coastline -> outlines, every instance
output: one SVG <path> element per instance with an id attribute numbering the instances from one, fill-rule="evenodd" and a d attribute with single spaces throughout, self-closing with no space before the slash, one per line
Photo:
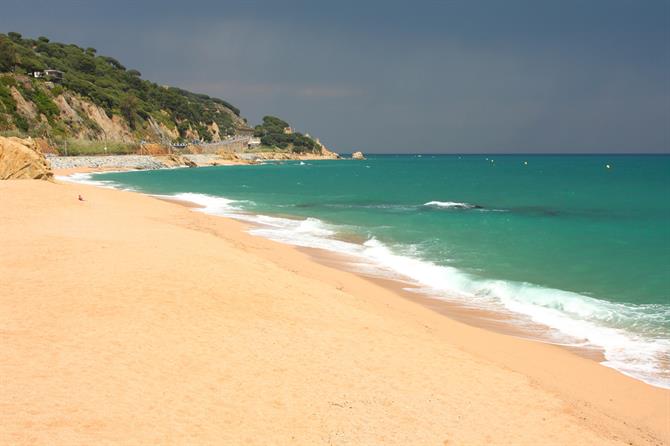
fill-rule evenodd
<path id="1" fill-rule="evenodd" d="M 476 307 L 468 307 L 455 302 L 433 297 L 420 291 L 410 283 L 396 278 L 386 278 L 369 275 L 355 271 L 350 264 L 351 260 L 341 255 L 318 248 L 308 248 L 295 246 L 295 249 L 305 253 L 314 261 L 331 268 L 347 271 L 386 289 L 405 299 L 410 300 L 450 319 L 485 330 L 533 342 L 543 343 L 565 349 L 579 356 L 596 362 L 600 364 L 605 360 L 603 349 L 580 347 L 550 341 L 545 333 L 549 328 L 524 320 L 524 326 L 515 325 L 520 316 L 513 320 L 514 315 Z M 198 208 L 192 204 L 175 200 L 173 202 L 192 208 Z"/>
<path id="2" fill-rule="evenodd" d="M 388 443 L 436 444 L 437 439 L 454 443 L 531 443 L 543 439 L 559 445 L 568 441 L 590 444 L 658 444 L 669 441 L 670 392 L 647 385 L 557 347 L 507 336 L 460 323 L 351 273 L 320 265 L 298 249 L 246 234 L 244 224 L 227 218 L 211 216 L 135 193 L 97 188 L 85 185 L 8 182 L 1 196 L 18 215 L 4 218 L 6 244 L 13 246 L 22 260 L 18 267 L 4 260 L 1 267 L 26 279 L 3 285 L 4 304 L 16 314 L 30 314 L 19 294 L 49 310 L 49 315 L 68 315 L 67 310 L 93 312 L 102 323 L 115 311 L 98 313 L 82 295 L 90 281 L 74 273 L 55 279 L 55 289 L 65 289 L 64 302 L 43 301 L 33 285 L 38 273 L 27 268 L 36 259 L 56 267 L 36 249 L 41 242 L 73 268 L 89 269 L 85 259 L 111 258 L 108 250 L 128 261 L 119 271 L 111 269 L 101 279 L 110 286 L 95 290 L 99 305 L 118 295 L 118 287 L 131 267 L 139 269 L 137 290 L 137 300 L 124 303 L 152 310 L 142 317 L 161 326 L 161 318 L 177 318 L 162 307 L 184 307 L 177 297 L 187 295 L 196 301 L 189 322 L 201 326 L 200 318 L 219 320 L 228 308 L 217 306 L 219 298 L 256 322 L 258 314 L 291 301 L 291 311 L 268 325 L 248 327 L 242 319 L 238 328 L 255 332 L 248 335 L 276 355 L 277 365 L 288 355 L 296 360 L 277 374 L 293 383 L 288 392 L 264 389 L 280 399 L 278 408 L 261 396 L 238 389 L 233 392 L 240 400 L 227 403 L 244 411 L 256 410 L 285 425 L 290 418 L 299 431 L 295 443 L 327 443 L 326 438 L 336 443 L 379 441 L 382 435 Z M 15 379 L 2 390 L 12 401 L 43 414 L 37 401 L 28 402 L 21 391 L 46 379 L 43 373 L 18 376 L 26 368 L 35 373 L 35 359 L 18 364 L 45 345 L 39 338 L 27 339 L 2 372 Z M 143 363 L 131 380 L 135 385 L 158 377 L 176 379 L 168 369 L 151 370 Z M 296 393 L 300 386 L 298 379 L 307 379 L 302 391 L 347 395 L 346 402 L 336 401 L 325 409 L 317 402 L 319 396 Z M 77 387 L 79 360 L 59 365 L 64 388 Z M 297 338 L 290 337 L 275 351 L 277 340 L 270 335 L 278 324 L 296 329 Z M 198 388 L 191 402 L 181 400 L 178 405 L 186 414 L 201 410 L 204 388 Z M 21 426 L 35 417 L 26 410 L 13 411 L 2 426 Z M 212 261 L 197 260 L 184 271 L 167 261 L 180 259 L 181 250 Z M 262 377 L 243 384 L 248 388 L 264 387 L 279 379 L 251 366 Z M 208 429 L 182 428 L 201 439 L 217 430 L 212 419 L 199 418 Z M 39 389 L 41 397 L 55 405 L 61 392 L 50 385 Z M 182 340 L 185 346 L 201 348 L 200 343 L 216 326 L 197 332 L 201 336 Z M 91 389 L 79 389 L 82 405 L 104 385 L 94 378 Z M 48 318 L 43 321 L 52 328 L 42 339 L 59 339 L 68 327 L 56 327 Z M 207 370 L 184 371 L 186 383 L 217 371 Z M 21 228 L 40 242 L 23 246 L 17 241 Z M 224 350 L 234 356 L 253 344 L 224 344 Z M 485 418 L 499 433 L 486 440 L 481 424 Z M 259 429 L 249 437 L 251 443 L 266 443 L 268 433 Z M 141 247 L 168 251 L 163 261 L 154 253 L 134 254 Z M 291 443 L 286 430 L 271 433 L 277 443 Z M 246 431 L 240 425 L 225 425 L 224 435 Z M 195 289 L 181 287 L 169 272 L 176 272 Z M 122 356 L 135 353 L 113 343 L 111 349 Z M 116 414 L 122 402 L 101 398 Z M 82 348 L 85 352 L 98 341 L 84 336 Z M 76 191 L 83 190 L 87 201 L 79 204 L 73 198 Z M 216 362 L 220 346 L 213 343 L 209 358 Z M 154 415 L 130 410 L 145 423 Z M 255 366 L 266 363 L 261 356 L 246 359 Z M 20 440 L 20 432 L 2 429 L 13 440 Z M 44 434 L 63 434 L 57 427 L 46 427 Z M 235 258 L 235 272 L 221 266 Z M 119 428 L 109 417 L 99 414 L 108 426 Z M 98 364 L 89 378 L 105 374 Z M 336 436 L 319 437 L 318 426 Z M 155 408 L 165 416 L 177 407 Z M 123 222 L 131 226 L 115 230 L 110 224 Z M 372 421 L 368 430 L 354 420 Z M 103 351 L 107 363 L 113 359 L 112 351 Z M 28 222 L 26 229 L 17 227 L 21 218 Z M 114 341 L 116 332 L 108 332 L 105 339 Z M 9 325 L 23 323 L 9 316 Z M 149 256 L 156 264 L 141 262 Z M 263 420 L 250 422 L 258 428 Z M 177 245 L 168 235 L 180 238 Z M 144 337 L 142 329 L 132 334 Z M 245 360 L 237 365 L 250 368 Z M 195 291 L 206 291 L 211 299 Z"/>
<path id="3" fill-rule="evenodd" d="M 174 153 L 159 155 L 141 155 L 137 154 L 119 155 L 60 156 L 48 155 L 47 159 L 56 175 L 69 175 L 73 173 L 98 173 L 108 171 L 139 170 L 151 170 L 180 167 L 199 167 L 245 165 L 267 162 L 301 161 L 318 160 L 342 160 L 337 154 L 324 155 L 310 154 L 303 155 L 278 152 L 245 152 L 240 154 L 234 153 Z"/>

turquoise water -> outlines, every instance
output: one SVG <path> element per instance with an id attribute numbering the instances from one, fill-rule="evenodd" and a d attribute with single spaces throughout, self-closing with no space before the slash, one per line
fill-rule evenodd
<path id="1" fill-rule="evenodd" d="M 365 161 L 316 161 L 275 164 L 101 174 L 95 178 L 152 194 L 177 195 L 203 204 L 208 212 L 235 216 L 257 223 L 254 233 L 288 243 L 347 252 L 365 260 L 360 268 L 409 277 L 422 291 L 434 297 L 518 313 L 535 322 L 547 325 L 571 343 L 604 348 L 608 365 L 656 385 L 669 386 L 667 356 L 670 352 L 670 295 L 668 287 L 670 260 L 670 156 L 410 156 L 374 156 Z"/>

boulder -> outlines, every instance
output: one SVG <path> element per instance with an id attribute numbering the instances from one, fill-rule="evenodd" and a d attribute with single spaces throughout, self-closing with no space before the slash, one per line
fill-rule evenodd
<path id="1" fill-rule="evenodd" d="M 24 139 L 12 137 L 8 138 L 4 137 L 0 137 L 0 180 L 17 179 L 30 179 L 53 180 L 53 173 L 49 164 L 32 139 Z"/>
<path id="2" fill-rule="evenodd" d="M 351 158 L 355 160 L 365 160 L 364 154 L 360 151 L 353 152 Z"/>

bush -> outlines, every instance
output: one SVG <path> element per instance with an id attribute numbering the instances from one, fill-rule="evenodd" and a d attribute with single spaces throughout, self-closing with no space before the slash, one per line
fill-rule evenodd
<path id="1" fill-rule="evenodd" d="M 60 111 L 57 105 L 52 100 L 50 96 L 43 90 L 36 86 L 31 89 L 27 89 L 21 88 L 22 95 L 33 102 L 36 106 L 39 113 L 44 114 L 50 122 L 54 119 L 53 118 L 59 115 Z"/>
<path id="2" fill-rule="evenodd" d="M 10 89 L 5 85 L 0 85 L 0 107 L 2 107 L 1 111 L 7 113 L 14 114 L 16 111 L 16 103 L 13 97 L 12 97 Z"/>
<path id="3" fill-rule="evenodd" d="M 14 122 L 17 128 L 23 132 L 25 132 L 24 133 L 28 131 L 30 127 L 28 121 L 21 115 L 17 113 L 16 112 L 13 116 Z"/>
<path id="4" fill-rule="evenodd" d="M 58 150 L 60 154 L 66 154 L 73 156 L 79 155 L 122 154 L 130 154 L 137 153 L 139 146 L 138 144 L 107 141 L 90 141 L 74 139 L 66 139 L 57 142 Z M 106 146 L 107 151 L 104 150 Z"/>

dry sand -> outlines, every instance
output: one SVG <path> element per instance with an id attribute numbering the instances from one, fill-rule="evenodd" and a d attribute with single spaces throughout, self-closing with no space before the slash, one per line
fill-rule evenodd
<path id="1" fill-rule="evenodd" d="M 670 440 L 670 392 L 641 383 L 560 348 L 503 335 L 459 323 L 361 277 L 316 263 L 304 252 L 245 234 L 241 223 L 195 212 L 183 206 L 132 193 L 79 185 L 29 181 L 0 182 L 0 445 L 46 444 L 53 445 L 155 444 L 216 445 L 240 444 L 463 445 L 492 444 L 537 445 L 665 444 Z"/>

